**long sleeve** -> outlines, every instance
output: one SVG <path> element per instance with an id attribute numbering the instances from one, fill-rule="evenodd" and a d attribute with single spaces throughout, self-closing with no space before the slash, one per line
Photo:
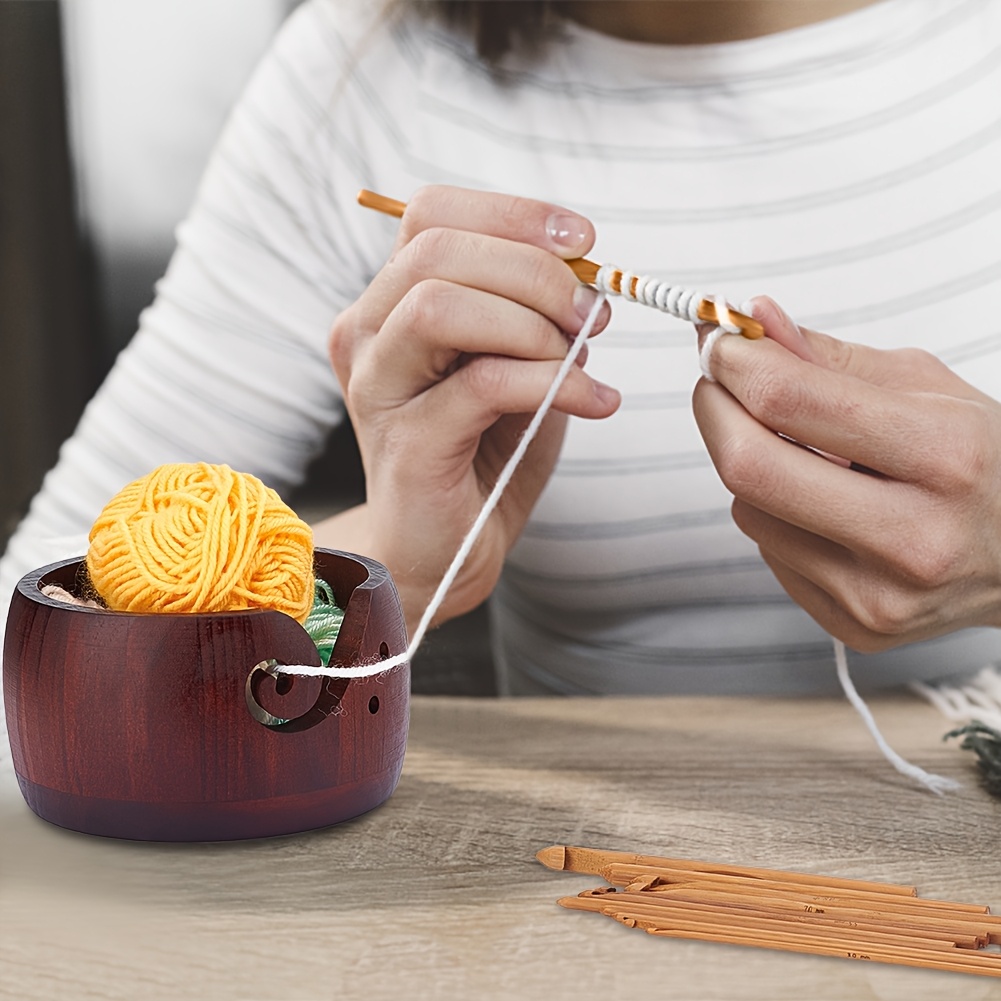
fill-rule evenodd
<path id="1" fill-rule="evenodd" d="M 258 476 L 281 491 L 298 483 L 341 413 L 339 391 L 325 350 L 331 320 L 362 291 L 384 249 L 378 240 L 361 249 L 354 241 L 363 228 L 341 225 L 341 202 L 348 203 L 359 186 L 358 155 L 337 140 L 351 129 L 331 127 L 346 69 L 329 35 L 318 30 L 330 14 L 313 3 L 292 17 L 255 73 L 217 144 L 190 215 L 179 228 L 177 251 L 136 334 L 89 405 L 0 562 L 0 630 L 17 580 L 30 569 L 83 550 L 80 543 L 100 509 L 122 486 L 162 463 L 200 460 L 225 463 Z"/>

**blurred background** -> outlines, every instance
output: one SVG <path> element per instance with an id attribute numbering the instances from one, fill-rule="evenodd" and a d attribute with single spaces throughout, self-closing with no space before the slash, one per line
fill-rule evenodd
<path id="1" fill-rule="evenodd" d="M 0 449 L 0 545 L 4 544 L 84 405 L 136 327 L 138 314 L 148 302 L 174 248 L 174 230 L 192 201 L 202 169 L 233 102 L 294 0 L 171 0 L 170 4 L 117 0 L 0 0 L 0 390 L 3 434 Z"/>
<path id="2" fill-rule="evenodd" d="M 174 248 L 174 229 L 185 215 L 216 137 L 250 73 L 296 0 L 0 0 L 0 552 L 87 402 L 132 333 Z M 414 672 L 414 691 L 490 694 L 495 690 L 486 645 L 486 613 L 481 609 L 432 635 Z M 357 502 L 364 495 L 361 468 L 350 427 L 337 431 L 293 504 L 307 520 Z"/>

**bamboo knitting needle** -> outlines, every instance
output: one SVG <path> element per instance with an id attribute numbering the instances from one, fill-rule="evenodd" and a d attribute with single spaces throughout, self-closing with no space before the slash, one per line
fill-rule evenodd
<path id="1" fill-rule="evenodd" d="M 625 889 L 604 886 L 558 901 L 565 908 L 603 913 L 621 923 L 660 936 L 709 941 L 1001 977 L 1001 954 L 987 945 L 1001 943 L 1001 918 L 991 915 L 987 906 L 947 902 L 918 897 L 914 887 L 742 866 L 734 866 L 565 846 L 552 846 L 539 852 L 537 858 L 551 869 L 598 874 Z"/>
<path id="2" fill-rule="evenodd" d="M 962 904 L 894 894 L 880 894 L 844 889 L 829 891 L 826 887 L 806 886 L 738 877 L 707 877 L 690 873 L 682 881 L 658 883 L 647 878 L 632 881 L 616 876 L 613 865 L 611 876 L 605 875 L 606 879 L 625 888 L 626 893 L 642 895 L 644 899 L 668 901 L 672 904 L 679 901 L 753 909 L 763 907 L 797 914 L 820 915 L 878 916 L 891 919 L 897 924 L 903 923 L 933 927 L 945 923 L 952 927 L 962 926 L 973 930 L 987 941 L 1001 944 L 1001 918 L 990 914 L 987 906 Z"/>
<path id="3" fill-rule="evenodd" d="M 999 942 L 1001 927 L 994 916 L 936 908 L 933 901 L 925 901 L 920 898 L 895 898 L 900 903 L 891 903 L 889 895 L 880 899 L 815 897 L 747 888 L 739 892 L 703 883 L 677 884 L 651 891 L 639 891 L 645 899 L 671 904 L 682 903 L 743 910 L 764 910 L 819 918 L 845 916 L 854 919 L 876 919 L 913 927 L 938 927 L 944 924 L 952 928 L 964 928 L 988 942 Z M 914 906 L 927 903 L 928 907 Z M 634 893 L 628 886 L 626 892 Z"/>
<path id="4" fill-rule="evenodd" d="M 769 898 L 790 900 L 798 903 L 804 908 L 821 909 L 840 906 L 869 906 L 891 913 L 938 915 L 954 919 L 979 921 L 982 926 L 1001 930 L 997 917 L 986 913 L 987 908 L 971 911 L 930 899 L 904 897 L 897 895 L 858 895 L 844 891 L 845 895 L 836 896 L 826 893 L 815 895 L 809 893 L 810 887 L 781 889 L 772 887 L 736 886 L 716 882 L 693 881 L 660 886 L 654 891 L 646 891 L 652 896 L 670 897 L 700 894 L 735 903 L 749 899 Z"/>
<path id="5" fill-rule="evenodd" d="M 730 944 L 755 946 L 776 950 L 878 962 L 893 965 L 900 965 L 951 972 L 960 972 L 1001 978 L 1001 963 L 987 955 L 957 950 L 951 953 L 928 950 L 894 949 L 879 948 L 873 949 L 848 949 L 838 944 L 814 944 L 806 945 L 771 939 L 765 940 L 727 934 L 721 935 L 702 932 L 685 932 L 661 928 L 649 928 L 648 933 L 657 936 L 719 942 Z"/>
<path id="6" fill-rule="evenodd" d="M 772 936 L 742 932 L 736 929 L 721 928 L 708 924 L 697 929 L 665 927 L 654 919 L 641 918 L 637 919 L 627 914 L 613 913 L 609 915 L 622 923 L 641 928 L 653 935 L 737 945 L 746 945 L 783 951 L 840 957 L 852 959 L 1001 977 L 1001 958 L 988 954 L 958 949 L 953 951 L 934 949 L 895 948 L 886 946 L 854 948 L 840 942 L 791 940 L 785 936 Z M 578 903 L 581 897 L 560 898 L 560 905 L 573 909 L 588 910 L 593 908 Z"/>
<path id="7" fill-rule="evenodd" d="M 607 907 L 638 910 L 653 914 L 667 914 L 693 920 L 704 919 L 720 924 L 754 927 L 764 924 L 801 933 L 822 933 L 827 929 L 846 929 L 856 937 L 870 933 L 906 938 L 905 945 L 919 940 L 945 942 L 952 946 L 974 949 L 987 945 L 987 930 L 970 922 L 939 918 L 929 919 L 913 918 L 900 913 L 836 908 L 826 911 L 807 911 L 788 906 L 784 901 L 761 898 L 751 903 L 722 907 L 718 901 L 671 897 L 665 898 L 655 894 L 620 891 L 610 893 L 604 887 L 579 893 L 579 898 L 597 901 Z"/>
<path id="8" fill-rule="evenodd" d="M 710 299 L 702 299 L 698 305 L 697 310 L 700 320 L 710 323 L 728 322 L 740 328 L 740 332 L 746 339 L 758 339 L 764 336 L 764 327 L 752 317 Z M 362 188 L 356 198 L 360 205 L 398 218 L 402 217 L 406 209 L 406 203 Z M 601 265 L 584 258 L 578 258 L 565 261 L 581 282 L 594 285 Z M 622 271 L 614 271 L 610 282 L 613 292 L 621 294 Z M 630 293 L 635 294 L 637 278 L 633 277 Z"/>
<path id="9" fill-rule="evenodd" d="M 840 880 L 836 877 L 814 877 L 809 874 L 787 873 L 775 873 L 768 876 L 752 876 L 730 872 L 717 872 L 670 866 L 646 866 L 622 864 L 613 864 L 603 867 L 598 874 L 611 883 L 621 886 L 643 882 L 651 891 L 662 891 L 683 883 L 711 884 L 738 889 L 745 887 L 757 890 L 769 889 L 779 892 L 807 892 L 815 897 L 883 897 L 890 899 L 906 898 L 907 904 L 920 898 L 908 894 L 875 888 L 881 884 L 851 885 L 852 881 Z M 976 910 L 975 905 L 961 905 L 961 910 Z"/>
<path id="10" fill-rule="evenodd" d="M 851 886 L 851 881 L 842 881 L 840 886 L 832 876 L 828 884 L 804 883 L 798 874 L 783 874 L 783 879 L 765 879 L 730 874 L 708 873 L 669 867 L 650 867 L 620 864 L 613 864 L 602 869 L 599 874 L 610 883 L 621 886 L 640 886 L 648 892 L 668 892 L 680 886 L 696 886 L 734 892 L 768 892 L 806 896 L 818 905 L 828 901 L 870 901 L 877 906 L 909 910 L 925 908 L 985 919 L 1001 928 L 1001 918 L 989 915 L 988 906 L 942 901 L 897 893 L 888 893 Z"/>
<path id="11" fill-rule="evenodd" d="M 575 897 L 562 898 L 559 903 L 568 909 L 587 910 L 612 916 L 624 915 L 652 923 L 657 927 L 697 929 L 701 927 L 716 930 L 733 929 L 741 934 L 767 938 L 775 937 L 787 941 L 819 941 L 825 943 L 840 942 L 860 949 L 880 945 L 911 949 L 950 951 L 960 948 L 972 950 L 979 948 L 975 937 L 962 933 L 910 935 L 906 930 L 884 925 L 864 925 L 845 922 L 798 923 L 772 916 L 714 911 L 703 912 L 622 898 L 622 894 L 590 896 L 586 893 Z"/>
<path id="12" fill-rule="evenodd" d="M 916 887 L 841 878 L 815 874 L 795 873 L 756 867 L 738 866 L 621 852 L 600 850 L 571 846 L 552 846 L 538 851 L 535 858 L 550 869 L 601 875 L 606 867 L 617 863 L 654 868 L 661 866 L 710 874 L 740 876 L 789 882 L 793 881 L 802 886 L 815 885 L 896 894 L 914 897 L 917 893 Z"/>

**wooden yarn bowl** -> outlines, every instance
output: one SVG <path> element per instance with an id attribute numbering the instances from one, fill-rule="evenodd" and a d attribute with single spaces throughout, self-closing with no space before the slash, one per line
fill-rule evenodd
<path id="1" fill-rule="evenodd" d="M 213 841 L 285 834 L 335 824 L 384 803 L 396 786 L 403 763 L 409 715 L 409 664 L 363 679 L 276 676 L 257 665 L 267 661 L 319 665 L 318 651 L 303 628 L 292 618 L 270 609 L 204 614 L 127 614 L 74 606 L 42 595 L 40 586 L 54 582 L 73 592 L 83 566 L 81 558 L 52 564 L 23 577 L 13 595 L 3 653 L 4 696 L 15 771 L 26 802 L 37 815 L 57 825 L 90 834 L 154 841 Z M 317 549 L 316 572 L 330 584 L 345 615 L 330 662 L 347 666 L 385 659 L 404 651 L 408 642 L 399 597 L 388 571 L 376 562 L 350 554 Z"/>

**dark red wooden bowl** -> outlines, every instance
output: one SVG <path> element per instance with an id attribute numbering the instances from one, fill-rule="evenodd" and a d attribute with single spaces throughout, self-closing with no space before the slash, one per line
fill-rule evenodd
<path id="1" fill-rule="evenodd" d="M 257 838 L 331 825 L 366 812 L 385 801 L 395 788 L 403 763 L 409 715 L 409 664 L 372 677 L 352 680 L 273 675 L 259 665 L 266 662 L 320 664 L 316 649 L 303 627 L 281 612 L 256 610 L 209 614 L 126 614 L 74 606 L 42 595 L 40 586 L 53 582 L 73 591 L 84 561 L 76 559 L 53 564 L 24 576 L 13 595 L 3 652 L 3 682 L 14 767 L 26 802 L 38 816 L 63 827 L 98 835 L 155 841 L 191 841 Z M 387 569 L 372 560 L 338 551 L 316 550 L 317 573 L 331 585 L 345 616 L 330 662 L 353 666 L 404 652 L 407 640 L 399 597 Z"/>

